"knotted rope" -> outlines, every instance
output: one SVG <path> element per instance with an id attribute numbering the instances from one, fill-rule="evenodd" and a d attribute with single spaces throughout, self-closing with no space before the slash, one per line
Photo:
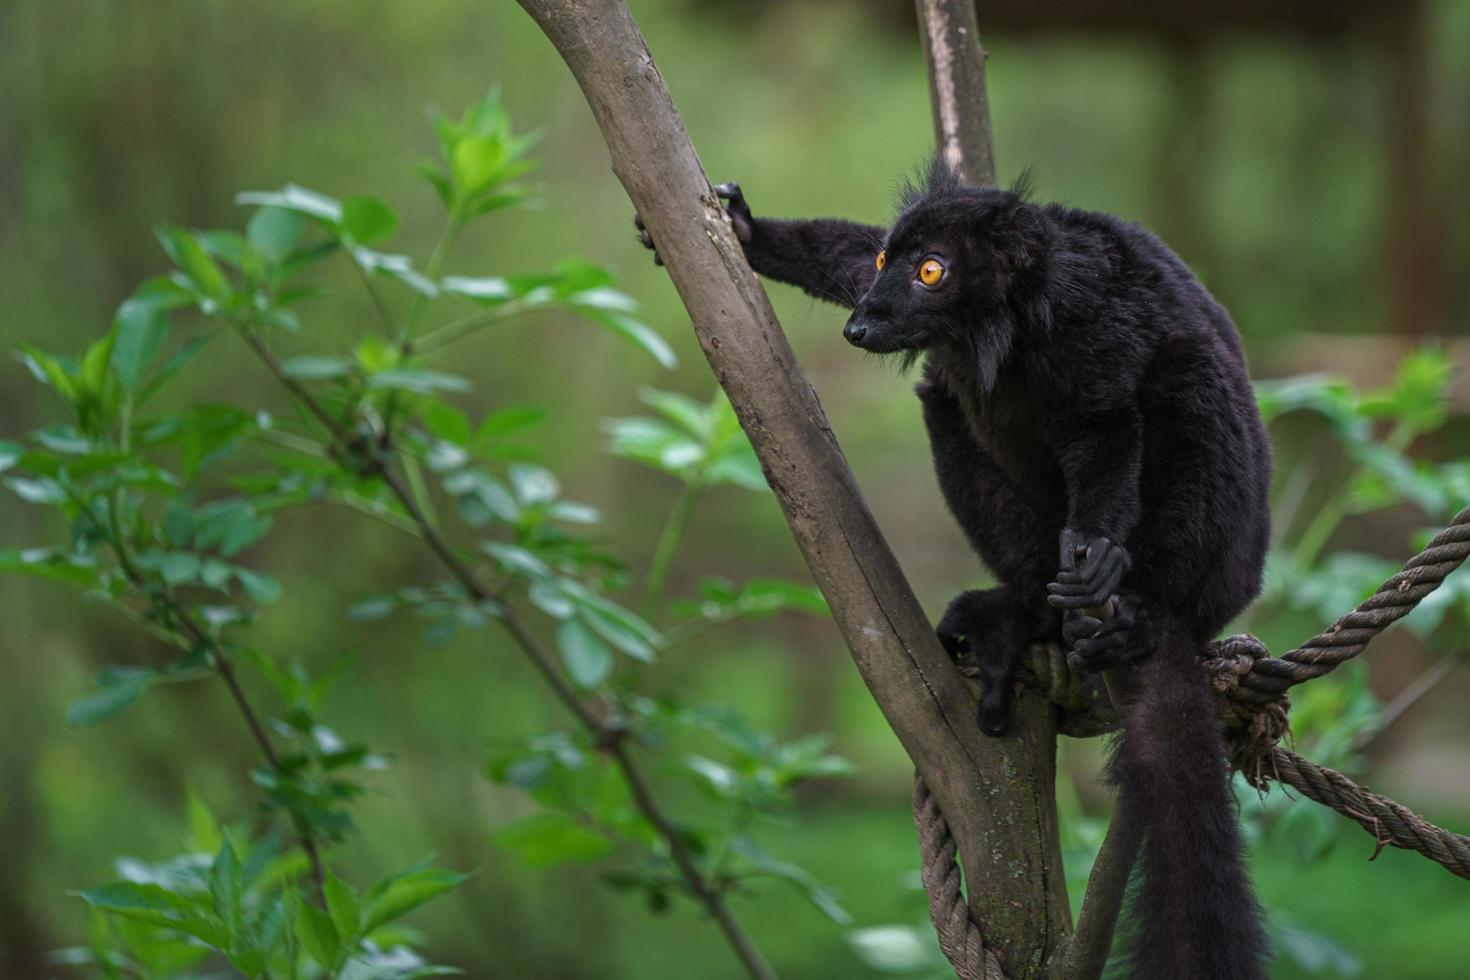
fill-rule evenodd
<path id="1" fill-rule="evenodd" d="M 1273 659 L 1258 638 L 1246 633 L 1213 641 L 1204 662 L 1225 728 L 1229 763 L 1260 790 L 1275 779 L 1349 818 L 1374 835 L 1377 844 L 1417 851 L 1460 877 L 1470 878 L 1470 837 L 1436 826 L 1393 800 L 1367 790 L 1342 773 L 1318 765 L 1276 745 L 1289 734 L 1287 690 L 1293 685 L 1324 675 L 1360 653 L 1375 636 L 1409 613 L 1470 556 L 1470 510 L 1468 506 L 1371 596 L 1302 646 Z M 939 944 L 961 980 L 1006 980 L 996 955 L 984 946 L 982 928 L 973 918 L 961 888 L 956 845 L 948 824 L 917 773 L 912 806 L 922 854 L 921 875 Z M 1096 681 L 1068 668 L 1064 653 L 1054 644 L 1033 646 L 1027 661 L 1026 681 L 1063 709 L 1062 732 L 1082 736 L 1105 732 L 1117 719 Z"/>

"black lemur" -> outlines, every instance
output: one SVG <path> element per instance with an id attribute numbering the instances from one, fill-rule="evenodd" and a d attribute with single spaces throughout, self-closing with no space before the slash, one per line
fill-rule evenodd
<path id="1" fill-rule="evenodd" d="M 965 187 L 940 165 L 908 191 L 891 229 L 834 220 L 755 219 L 734 183 L 719 188 L 747 258 L 757 272 L 853 310 L 843 335 L 863 351 L 924 359 L 920 396 L 943 496 L 974 547 L 1003 585 L 958 595 L 940 621 L 939 634 L 953 653 L 970 641 L 985 684 L 979 722 L 990 735 L 1004 732 L 1019 656 L 1033 640 L 1064 639 L 1085 668 L 1126 670 L 1132 692 L 1109 772 L 1119 789 L 1118 818 L 1142 821 L 1145 841 L 1132 905 L 1132 975 L 1143 980 L 1244 980 L 1264 977 L 1268 946 L 1247 875 L 1216 709 L 1199 659 L 1205 643 L 1257 594 L 1269 533 L 1270 445 L 1254 404 L 1238 335 L 1228 315 L 1177 256 L 1155 236 L 1114 216 L 1028 201 L 1024 193 Z M 1113 599 L 1116 613 L 1100 621 L 1087 612 Z"/>

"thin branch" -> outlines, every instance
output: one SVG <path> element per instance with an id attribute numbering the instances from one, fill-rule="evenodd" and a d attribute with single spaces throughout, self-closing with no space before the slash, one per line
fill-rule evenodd
<path id="1" fill-rule="evenodd" d="M 360 461 L 370 474 L 382 480 L 404 508 L 417 533 L 471 600 L 494 609 L 494 615 L 551 688 L 557 699 L 618 766 L 631 791 L 636 806 L 664 842 L 691 895 L 704 906 L 717 923 L 750 975 L 757 980 L 775 980 L 775 975 L 729 909 L 724 895 L 703 876 L 679 831 L 659 807 L 623 740 L 624 732 L 594 715 L 556 666 L 555 658 L 540 644 L 515 611 L 482 583 L 472 567 L 457 553 L 401 475 L 389 462 L 392 457 L 391 432 L 386 432 L 375 452 L 363 455 Z M 246 330 L 246 339 L 267 368 L 310 413 L 323 420 L 332 418 L 312 394 L 285 373 L 278 358 L 259 335 Z M 345 428 L 338 426 L 332 429 L 340 443 L 332 448 L 345 453 L 353 450 Z"/>
<path id="2" fill-rule="evenodd" d="M 1110 952 L 1127 885 L 1142 839 L 1142 823 L 1117 810 L 1111 820 L 1104 840 L 1092 867 L 1074 935 L 1052 957 L 1048 974 L 1051 980 L 1097 980 L 1101 975 Z"/>
<path id="3" fill-rule="evenodd" d="M 234 671 L 233 663 L 215 638 L 167 591 L 153 592 L 147 580 L 131 561 L 125 550 L 118 546 L 118 557 L 125 573 L 134 585 L 155 599 L 184 636 L 196 649 L 203 648 L 208 652 L 215 671 L 222 679 L 268 765 L 279 774 L 285 775 L 284 767 L 257 714 L 245 695 Z M 298 815 L 287 810 L 300 843 L 309 860 L 318 896 L 322 897 L 325 881 L 325 869 L 315 840 L 308 826 Z"/>
<path id="4" fill-rule="evenodd" d="M 253 737 L 272 769 L 284 776 L 279 758 L 255 712 L 245 696 L 233 671 L 233 664 L 214 637 L 207 632 L 165 588 L 155 589 L 134 562 L 118 523 L 116 500 L 110 502 L 106 510 L 110 527 L 102 527 L 95 517 L 91 519 L 96 528 L 110 543 L 123 573 L 131 584 L 149 598 L 150 602 L 168 616 L 177 629 L 172 631 L 164 627 L 162 638 L 182 649 L 181 639 L 192 644 L 186 653 L 201 647 L 208 651 L 214 669 L 225 682 Z M 318 848 L 307 826 L 295 813 L 289 815 L 302 847 L 308 856 L 319 899 L 324 897 L 325 872 Z M 68 490 L 68 494 L 83 515 L 92 513 Z M 127 609 L 120 603 L 113 603 L 116 608 Z"/>

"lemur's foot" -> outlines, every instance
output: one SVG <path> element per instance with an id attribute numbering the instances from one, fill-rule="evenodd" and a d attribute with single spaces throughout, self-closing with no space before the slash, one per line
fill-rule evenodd
<path id="1" fill-rule="evenodd" d="M 1132 665 L 1145 658 L 1152 650 L 1147 622 L 1135 597 L 1113 598 L 1113 615 L 1100 619 L 1082 612 L 1068 612 L 1064 618 L 1063 635 L 1070 649 L 1069 662 L 1072 666 L 1096 672 Z"/>
<path id="2" fill-rule="evenodd" d="M 946 652 L 959 663 L 977 672 L 983 692 L 977 707 L 977 724 L 985 734 L 997 737 L 1005 734 L 1008 727 L 1009 713 L 1014 694 L 1014 663 L 1006 659 L 999 663 L 985 660 L 976 655 L 966 635 L 945 632 L 942 624 L 937 636 Z"/>
<path id="3" fill-rule="evenodd" d="M 1060 535 L 1061 569 L 1055 581 L 1047 586 L 1047 601 L 1052 607 L 1064 610 L 1078 610 L 1103 606 L 1113 594 L 1131 566 L 1131 558 L 1123 546 L 1104 537 L 1086 539 L 1076 531 L 1064 529 Z"/>
<path id="4" fill-rule="evenodd" d="M 753 232 L 753 218 L 738 183 L 731 181 L 714 187 L 716 195 L 722 200 L 726 201 L 725 209 L 739 240 L 743 243 L 749 242 Z M 661 266 L 665 263 L 657 250 L 651 235 L 639 213 L 635 213 L 634 222 L 639 234 L 639 241 L 646 248 L 654 252 L 654 263 Z"/>

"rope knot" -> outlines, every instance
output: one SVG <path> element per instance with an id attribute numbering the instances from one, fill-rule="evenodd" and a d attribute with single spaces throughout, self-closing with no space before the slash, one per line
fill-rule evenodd
<path id="1" fill-rule="evenodd" d="M 1212 641 L 1210 645 L 1211 655 L 1205 661 L 1205 667 L 1213 690 L 1219 695 L 1228 695 L 1240 686 L 1241 679 L 1252 671 L 1256 661 L 1269 657 L 1269 652 L 1260 639 L 1251 634 L 1239 634 Z"/>
<path id="2" fill-rule="evenodd" d="M 1213 641 L 1210 645 L 1211 656 L 1204 663 L 1212 688 L 1219 696 L 1217 700 L 1219 715 L 1226 728 L 1227 755 L 1231 767 L 1241 772 L 1254 787 L 1263 788 L 1268 776 L 1265 770 L 1265 761 L 1278 742 L 1289 735 L 1289 699 L 1284 693 L 1263 703 L 1249 703 L 1233 697 L 1243 679 L 1253 671 L 1257 662 L 1270 658 L 1269 650 L 1252 634 L 1240 634 Z"/>

